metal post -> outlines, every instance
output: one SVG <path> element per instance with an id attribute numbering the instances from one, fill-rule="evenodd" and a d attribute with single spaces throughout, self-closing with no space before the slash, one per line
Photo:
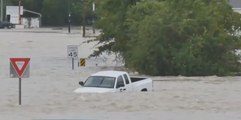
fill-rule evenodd
<path id="1" fill-rule="evenodd" d="M 74 57 L 72 57 L 72 70 L 74 70 Z"/>
<path id="2" fill-rule="evenodd" d="M 21 78 L 19 78 L 19 105 L 21 105 Z"/>
<path id="3" fill-rule="evenodd" d="M 71 27 L 70 29 L 71 25 L 71 13 L 70 4 L 70 0 L 68 0 L 68 14 L 69 12 L 68 17 L 68 33 L 72 32 L 71 31 Z"/>
<path id="4" fill-rule="evenodd" d="M 93 26 L 92 24 L 93 34 L 95 34 L 95 13 L 93 16 L 93 24 L 92 22 Z M 94 14 L 95 12 L 95 2 L 93 2 L 93 7 L 92 5 L 93 11 Z"/>
<path id="5" fill-rule="evenodd" d="M 39 18 L 39 27 L 42 27 L 42 15 L 40 15 Z"/>
<path id="6" fill-rule="evenodd" d="M 21 0 L 19 0 L 19 24 L 21 24 L 21 12 L 20 14 L 21 7 L 20 9 L 21 5 Z"/>
<path id="7" fill-rule="evenodd" d="M 0 12 L 1 16 L 0 15 L 1 19 L 0 20 L 3 21 L 3 0 L 1 0 L 1 14 Z"/>
<path id="8" fill-rule="evenodd" d="M 78 67 L 80 67 L 80 62 L 78 62 Z"/>
<path id="9" fill-rule="evenodd" d="M 68 33 L 72 32 L 71 31 L 71 13 L 69 13 L 68 20 Z"/>
<path id="10" fill-rule="evenodd" d="M 83 0 L 83 35 L 81 36 L 85 37 L 85 33 L 86 21 L 86 12 L 85 14 L 86 11 L 85 0 Z"/>

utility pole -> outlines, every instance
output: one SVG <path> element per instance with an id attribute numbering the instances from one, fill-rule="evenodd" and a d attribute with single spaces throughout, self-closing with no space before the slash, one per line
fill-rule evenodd
<path id="1" fill-rule="evenodd" d="M 71 13 L 69 13 L 68 18 L 68 33 L 71 33 Z"/>
<path id="2" fill-rule="evenodd" d="M 95 2 L 93 1 L 92 7 L 93 11 L 94 15 L 93 13 L 93 19 L 92 17 L 93 24 L 92 22 L 93 26 L 92 24 L 93 34 L 95 34 Z"/>
<path id="3" fill-rule="evenodd" d="M 81 36 L 85 37 L 85 34 L 86 30 L 85 32 L 86 22 L 86 9 L 85 0 L 83 0 L 83 5 L 82 3 L 83 7 L 83 35 Z"/>
<path id="4" fill-rule="evenodd" d="M 68 18 L 68 33 L 71 33 L 71 15 L 70 2 L 69 1 L 71 0 L 68 0 L 68 13 L 69 11 Z"/>
<path id="5" fill-rule="evenodd" d="M 1 17 L 0 15 L 1 19 L 0 20 L 3 21 L 3 0 L 1 0 Z"/>
<path id="6" fill-rule="evenodd" d="M 19 23 L 21 26 L 21 0 L 19 0 Z"/>

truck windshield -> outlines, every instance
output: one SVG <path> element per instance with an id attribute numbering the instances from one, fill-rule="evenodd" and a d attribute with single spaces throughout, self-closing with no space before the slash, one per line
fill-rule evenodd
<path id="1" fill-rule="evenodd" d="M 99 76 L 90 76 L 86 81 L 84 85 L 84 87 L 93 87 L 108 88 L 114 88 L 115 80 L 115 78 L 113 77 Z"/>

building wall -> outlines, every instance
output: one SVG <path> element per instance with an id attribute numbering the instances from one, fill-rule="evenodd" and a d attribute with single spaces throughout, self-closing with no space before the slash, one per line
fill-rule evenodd
<path id="1" fill-rule="evenodd" d="M 21 16 L 22 14 L 23 16 L 23 6 L 20 6 L 20 12 L 19 10 L 19 6 L 6 6 L 6 16 L 9 16 L 9 22 L 13 23 L 14 24 L 19 24 L 20 23 L 19 19 L 20 21 L 19 16 L 19 12 Z"/>
<path id="2" fill-rule="evenodd" d="M 24 28 L 39 28 L 40 26 L 40 22 L 39 18 L 23 18 L 23 22 Z"/>

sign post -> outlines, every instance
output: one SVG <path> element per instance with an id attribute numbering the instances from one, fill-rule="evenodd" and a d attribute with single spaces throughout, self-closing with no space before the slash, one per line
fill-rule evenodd
<path id="1" fill-rule="evenodd" d="M 3 21 L 3 0 L 1 0 L 1 6 L 0 4 L 1 10 L 0 8 L 1 13 L 0 14 L 1 14 L 0 18 L 2 18 L 0 20 Z"/>
<path id="2" fill-rule="evenodd" d="M 74 58 L 72 56 L 72 70 L 74 70 Z"/>
<path id="3" fill-rule="evenodd" d="M 93 16 L 92 20 L 93 18 L 93 24 L 92 22 L 93 26 L 92 24 L 93 34 L 95 34 L 95 16 Z M 93 2 L 92 4 L 92 8 L 94 15 L 95 13 L 95 2 Z"/>
<path id="4" fill-rule="evenodd" d="M 71 58 L 72 60 L 72 70 L 74 70 L 74 59 L 77 59 L 78 57 L 78 46 L 76 45 L 68 45 L 67 48 L 67 54 L 68 58 Z"/>
<path id="5" fill-rule="evenodd" d="M 30 71 L 29 66 L 30 58 L 10 58 L 10 78 L 19 78 L 19 105 L 21 105 L 21 92 L 22 94 L 21 89 L 21 78 L 28 78 L 29 76 Z"/>
<path id="6" fill-rule="evenodd" d="M 21 78 L 19 78 L 19 105 L 21 105 Z"/>

